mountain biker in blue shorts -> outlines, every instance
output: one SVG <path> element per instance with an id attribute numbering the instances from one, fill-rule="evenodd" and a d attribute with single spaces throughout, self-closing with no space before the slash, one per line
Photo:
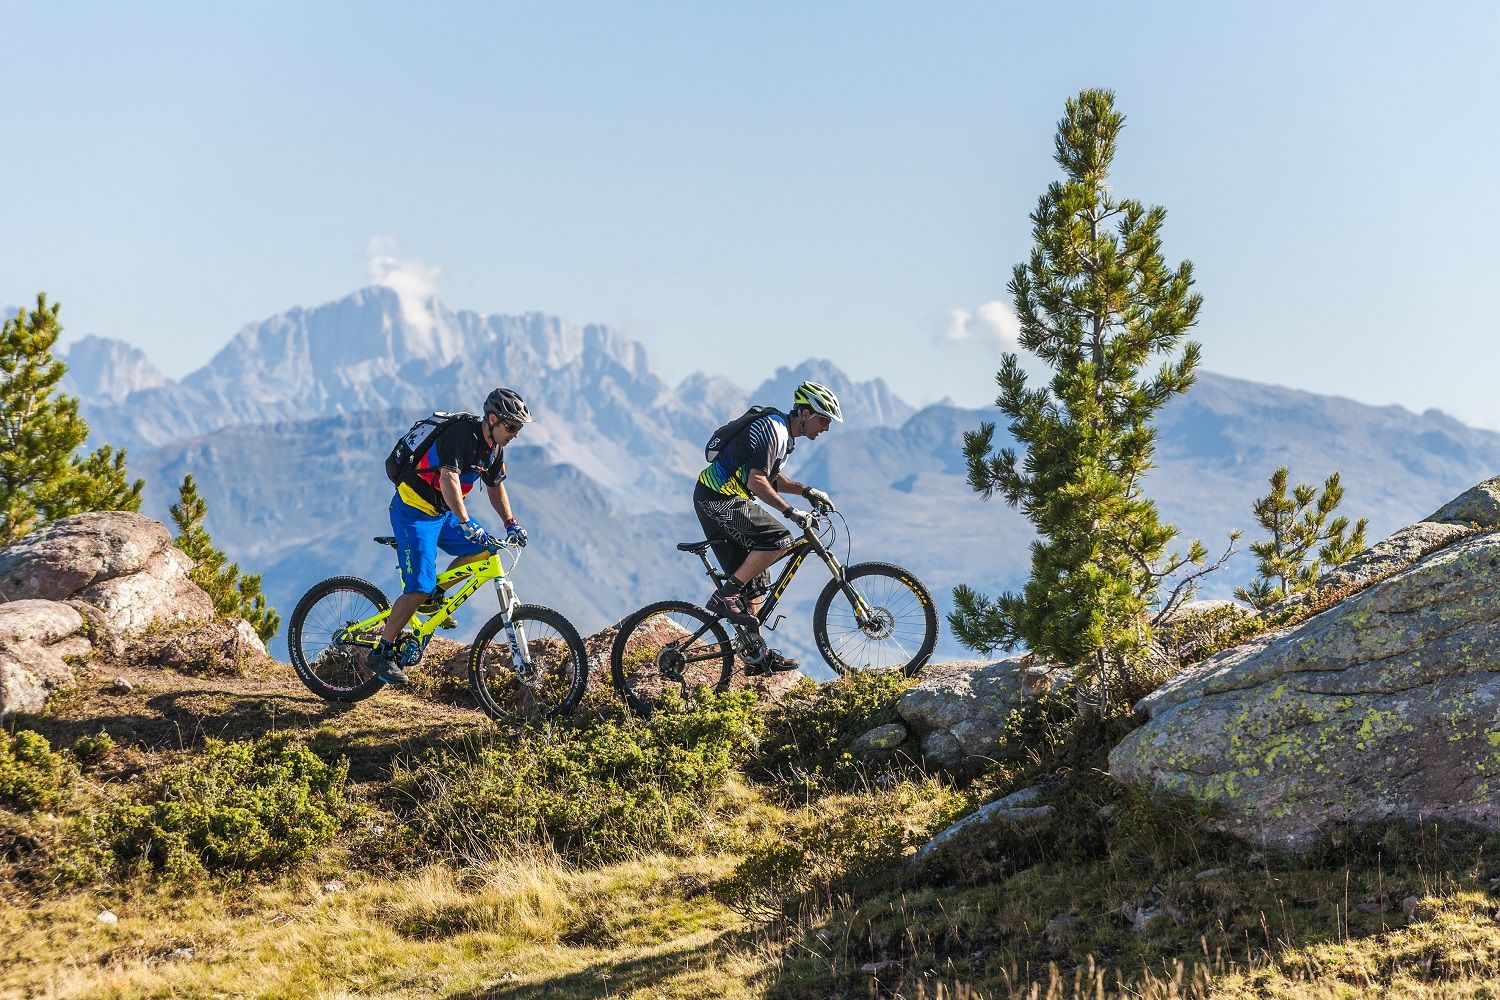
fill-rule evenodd
<path id="1" fill-rule="evenodd" d="M 784 415 L 774 412 L 762 416 L 725 444 L 716 459 L 701 473 L 694 491 L 694 509 L 729 581 L 717 588 L 705 607 L 745 628 L 759 628 L 753 611 L 759 600 L 746 589 L 788 552 L 793 536 L 760 503 L 781 514 L 799 528 L 806 528 L 811 515 L 787 502 L 781 492 L 803 495 L 816 506 L 832 506 L 828 494 L 792 480 L 780 471 L 797 438 L 815 439 L 842 417 L 839 401 L 831 389 L 810 380 L 796 387 L 792 410 Z M 760 662 L 748 665 L 748 674 L 796 669 L 800 664 L 771 648 Z"/>
<path id="2" fill-rule="evenodd" d="M 487 557 L 494 538 L 468 513 L 465 498 L 477 481 L 485 483 L 489 501 L 504 522 L 509 543 L 524 546 L 528 537 L 513 515 L 506 489 L 503 450 L 533 418 L 521 396 L 510 388 L 496 388 L 485 399 L 482 416 L 456 413 L 400 475 L 390 508 L 404 590 L 394 604 L 377 648 L 367 656 L 366 665 L 381 681 L 402 685 L 409 680 L 397 656 L 395 642 L 415 611 L 432 598 L 436 585 L 438 549 L 455 557 L 449 568 Z"/>

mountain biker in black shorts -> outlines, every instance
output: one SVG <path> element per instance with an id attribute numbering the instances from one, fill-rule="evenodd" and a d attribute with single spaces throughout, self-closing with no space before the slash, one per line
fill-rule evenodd
<path id="1" fill-rule="evenodd" d="M 762 503 L 804 529 L 812 516 L 788 503 L 781 493 L 801 494 L 815 505 L 832 505 L 827 494 L 789 479 L 780 471 L 797 438 L 815 439 L 836 421 L 842 422 L 840 404 L 832 390 L 810 380 L 796 387 L 793 407 L 788 414 L 770 413 L 757 419 L 726 444 L 715 460 L 700 474 L 694 493 L 694 508 L 721 565 L 732 577 L 718 588 L 706 604 L 708 610 L 746 628 L 759 628 L 753 610 L 758 603 L 755 581 L 763 594 L 770 566 L 785 555 L 792 543 L 792 535 Z M 746 671 L 751 674 L 796 669 L 800 664 L 774 649 Z"/>

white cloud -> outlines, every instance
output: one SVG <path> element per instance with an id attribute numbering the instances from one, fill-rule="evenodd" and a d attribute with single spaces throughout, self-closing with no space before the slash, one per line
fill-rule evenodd
<path id="1" fill-rule="evenodd" d="M 395 241 L 389 237 L 373 237 L 367 245 L 369 279 L 372 284 L 390 289 L 397 295 L 404 321 L 414 333 L 430 338 L 437 330 L 437 281 L 441 272 L 438 266 L 394 257 Z"/>
<path id="2" fill-rule="evenodd" d="M 992 348 L 998 353 L 1020 351 L 1020 326 L 1018 318 L 1008 304 L 999 300 L 991 300 L 974 309 L 954 308 L 949 311 L 945 328 L 936 339 L 943 344 L 975 343 Z"/>

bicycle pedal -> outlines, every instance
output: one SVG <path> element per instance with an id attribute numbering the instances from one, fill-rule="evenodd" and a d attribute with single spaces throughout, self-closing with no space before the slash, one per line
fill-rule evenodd
<path id="1" fill-rule="evenodd" d="M 397 662 L 403 667 L 415 666 L 421 660 L 424 650 L 423 644 L 414 637 L 408 637 L 399 643 L 397 647 Z"/>

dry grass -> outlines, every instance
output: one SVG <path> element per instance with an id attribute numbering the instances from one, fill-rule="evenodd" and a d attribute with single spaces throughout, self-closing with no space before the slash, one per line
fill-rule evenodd
<path id="1" fill-rule="evenodd" d="M 145 891 L 115 898 L 84 894 L 0 910 L 0 996 L 48 998 L 261 997 L 477 997 L 511 995 L 683 997 L 754 995 L 724 976 L 729 967 L 742 987 L 755 972 L 730 944 L 745 929 L 702 888 L 723 863 L 707 858 L 671 859 L 656 857 L 590 871 L 572 870 L 540 855 L 499 861 L 461 872 L 433 866 L 392 881 L 351 873 L 334 892 L 312 879 L 222 893 L 206 892 L 174 896 Z M 103 908 L 118 914 L 119 922 L 110 926 L 95 919 Z"/>

